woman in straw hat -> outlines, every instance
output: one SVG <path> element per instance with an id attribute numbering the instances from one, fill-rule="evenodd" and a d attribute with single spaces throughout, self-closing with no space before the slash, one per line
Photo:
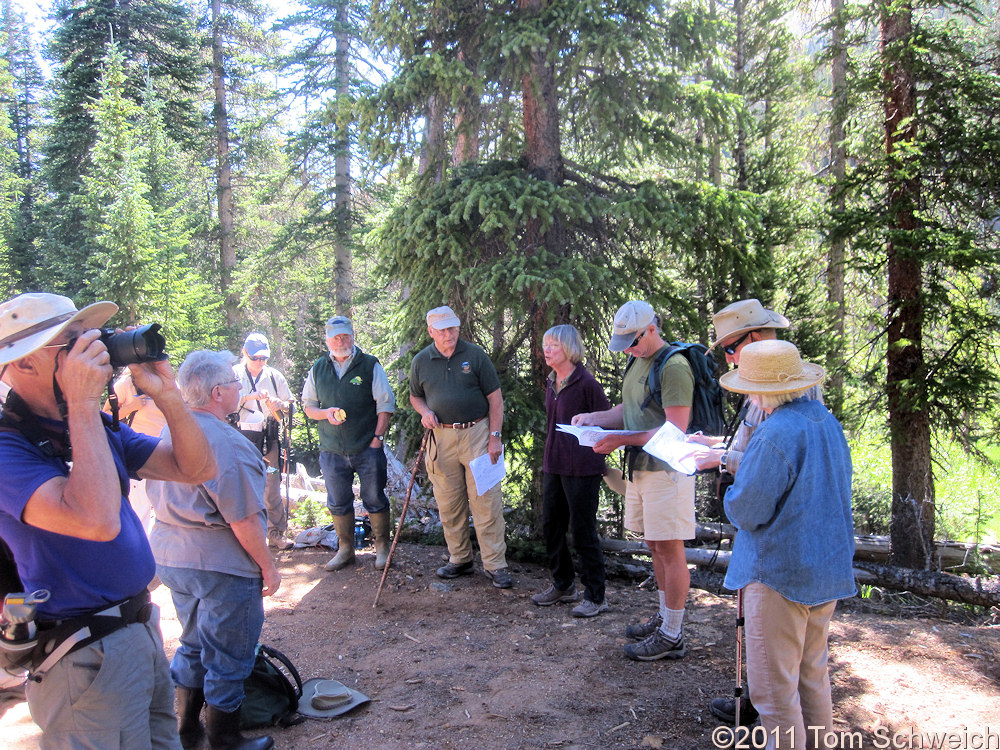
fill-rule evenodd
<path id="1" fill-rule="evenodd" d="M 822 366 L 802 362 L 797 348 L 789 342 L 775 340 L 752 343 L 743 350 L 739 369 L 722 375 L 719 383 L 728 390 L 748 395 L 769 416 L 753 434 L 735 481 L 724 499 L 726 514 L 738 530 L 725 583 L 729 589 L 743 589 L 746 617 L 747 665 L 750 694 L 768 738 L 768 747 L 812 748 L 832 727 L 832 703 L 828 667 L 828 629 L 837 599 L 853 596 L 856 592 L 852 568 L 854 539 L 851 502 L 851 455 L 839 422 L 821 403 L 804 397 L 806 391 L 826 376 Z"/>

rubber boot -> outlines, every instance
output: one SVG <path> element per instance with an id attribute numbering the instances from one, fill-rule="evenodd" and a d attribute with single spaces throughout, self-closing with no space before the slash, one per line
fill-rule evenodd
<path id="1" fill-rule="evenodd" d="M 389 512 L 371 513 L 369 517 L 372 528 L 376 553 L 375 570 L 383 570 L 386 565 L 390 549 L 390 519 Z"/>
<path id="2" fill-rule="evenodd" d="M 206 708 L 206 728 L 211 750 L 272 750 L 274 743 L 270 735 L 257 738 L 246 738 L 240 732 L 240 709 L 226 713 L 208 704 Z"/>
<path id="3" fill-rule="evenodd" d="M 175 696 L 178 709 L 179 731 L 181 745 L 184 750 L 193 750 L 198 747 L 205 733 L 200 720 L 200 713 L 205 703 L 204 692 L 202 688 L 194 689 L 175 685 Z"/>
<path id="4" fill-rule="evenodd" d="M 353 515 L 333 516 L 335 530 L 338 538 L 338 552 L 325 566 L 325 570 L 334 571 L 355 563 L 354 536 L 355 519 Z"/>

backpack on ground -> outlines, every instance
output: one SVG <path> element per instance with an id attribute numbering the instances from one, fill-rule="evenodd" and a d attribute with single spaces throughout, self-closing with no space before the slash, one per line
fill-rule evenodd
<path id="1" fill-rule="evenodd" d="M 691 368 L 694 380 L 691 414 L 687 433 L 699 432 L 716 437 L 726 433 L 726 422 L 724 414 L 724 393 L 715 375 L 716 362 L 708 353 L 707 347 L 700 343 L 672 342 L 657 355 L 649 371 L 648 387 L 649 393 L 642 403 L 641 408 L 645 409 L 653 400 L 662 407 L 661 388 L 661 373 L 666 362 L 673 355 L 679 353 L 686 358 Z M 636 359 L 631 356 L 626 366 L 626 373 Z"/>
<path id="2" fill-rule="evenodd" d="M 286 655 L 276 649 L 262 644 L 257 645 L 253 670 L 244 683 L 245 695 L 241 710 L 240 725 L 242 729 L 278 726 L 286 727 L 300 722 L 302 718 L 297 716 L 298 703 L 302 693 L 302 682 L 298 672 Z"/>

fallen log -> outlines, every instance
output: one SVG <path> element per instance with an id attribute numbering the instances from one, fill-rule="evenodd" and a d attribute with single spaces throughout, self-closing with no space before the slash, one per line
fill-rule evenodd
<path id="1" fill-rule="evenodd" d="M 990 607 L 1000 607 L 1000 578 L 965 577 L 941 572 L 916 570 L 883 564 L 868 562 L 855 562 L 856 579 L 860 584 L 875 585 L 884 588 L 981 606 Z"/>

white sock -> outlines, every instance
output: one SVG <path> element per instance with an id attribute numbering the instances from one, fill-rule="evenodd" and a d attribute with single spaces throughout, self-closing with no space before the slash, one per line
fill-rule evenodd
<path id="1" fill-rule="evenodd" d="M 664 607 L 663 622 L 660 628 L 661 632 L 667 637 L 672 640 L 677 640 L 681 633 L 685 611 L 684 609 L 678 610 L 672 610 Z"/>
<path id="2" fill-rule="evenodd" d="M 659 610 L 662 616 L 666 609 L 666 596 L 664 590 L 658 590 Z"/>

